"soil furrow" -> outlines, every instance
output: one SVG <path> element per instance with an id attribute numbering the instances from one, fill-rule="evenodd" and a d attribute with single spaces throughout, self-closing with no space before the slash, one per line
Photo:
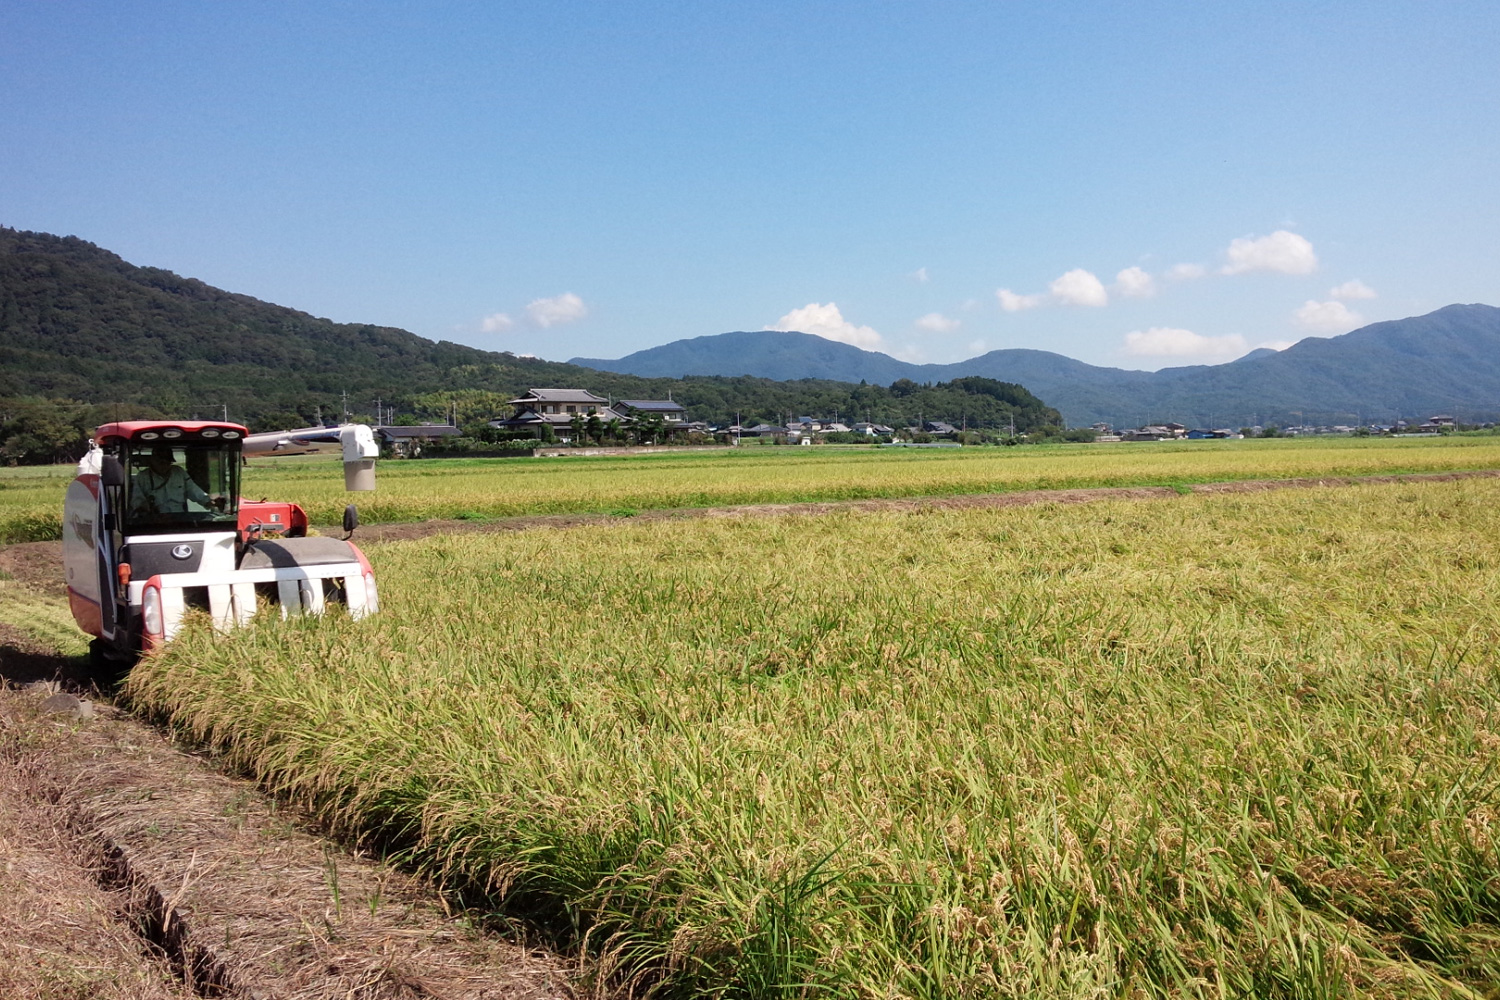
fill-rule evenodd
<path id="1" fill-rule="evenodd" d="M 96 706 L 91 719 L 41 713 L 38 693 L 3 692 L 8 727 L 25 737 L 6 744 L 6 794 L 27 796 L 35 821 L 68 828 L 72 851 L 95 872 L 99 890 L 115 901 L 116 917 L 166 954 L 183 986 L 198 995 L 296 999 L 418 1000 L 422 998 L 558 998 L 570 996 L 573 973 L 561 959 L 478 930 L 464 915 L 449 915 L 435 892 L 418 881 L 311 834 L 251 784 L 215 773 L 203 761 L 177 750 L 159 733 L 107 706 Z M 174 994 L 104 994 L 131 998 Z"/>

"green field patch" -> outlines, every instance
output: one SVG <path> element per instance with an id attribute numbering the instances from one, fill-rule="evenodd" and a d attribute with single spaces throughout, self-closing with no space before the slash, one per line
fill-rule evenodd
<path id="1" fill-rule="evenodd" d="M 357 502 L 364 524 L 380 523 L 761 504 L 958 495 L 1044 489 L 1139 486 L 1181 487 L 1218 481 L 1461 471 L 1500 468 L 1500 436 L 1405 439 L 1337 438 L 972 448 L 936 450 L 747 447 L 738 451 L 590 457 L 384 461 L 378 467 L 376 492 L 347 494 L 337 458 L 299 457 L 252 460 L 244 470 L 244 496 L 299 502 L 315 524 L 339 524 L 346 503 Z M 71 469 L 0 469 L 0 543 L 59 538 L 61 500 Z"/>

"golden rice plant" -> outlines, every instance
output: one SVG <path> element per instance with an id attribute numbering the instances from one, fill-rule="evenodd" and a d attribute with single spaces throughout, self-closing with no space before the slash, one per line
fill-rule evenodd
<path id="1" fill-rule="evenodd" d="M 916 997 L 1489 997 L 1500 978 L 1500 659 L 1500 482 L 1472 480 L 1062 506 L 652 523 L 402 542 L 372 548 L 385 610 L 368 621 L 266 622 L 222 638 L 194 631 L 136 669 L 128 693 L 338 827 L 401 852 L 412 863 L 588 950 L 617 975 L 672 995 Z"/>

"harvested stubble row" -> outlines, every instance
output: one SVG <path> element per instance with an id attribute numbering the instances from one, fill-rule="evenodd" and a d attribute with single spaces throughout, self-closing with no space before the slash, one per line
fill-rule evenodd
<path id="1" fill-rule="evenodd" d="M 1472 480 L 1057 507 L 684 522 L 396 542 L 374 552 L 387 610 L 366 623 L 264 624 L 219 640 L 200 629 L 136 670 L 129 693 L 345 828 L 384 835 L 441 878 L 482 887 L 582 932 L 628 971 L 664 978 L 669 990 L 751 996 L 1476 996 L 1500 981 L 1500 896 L 1496 754 L 1500 747 L 1500 610 L 1500 482 Z"/>

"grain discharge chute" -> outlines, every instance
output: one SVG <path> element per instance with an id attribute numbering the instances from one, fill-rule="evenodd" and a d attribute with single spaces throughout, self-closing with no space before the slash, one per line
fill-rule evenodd
<path id="1" fill-rule="evenodd" d="M 124 665 L 174 637 L 189 609 L 205 610 L 218 630 L 249 622 L 261 601 L 280 607 L 280 615 L 321 614 L 329 605 L 342 604 L 355 619 L 379 609 L 375 577 L 363 553 L 347 539 L 307 536 L 307 515 L 294 503 L 241 500 L 239 486 L 244 426 L 225 422 L 132 421 L 102 425 L 65 496 L 63 557 L 70 607 L 80 628 L 95 637 L 90 649 L 97 666 Z M 346 510 L 345 531 L 351 533 L 358 521 L 352 506 Z"/>

